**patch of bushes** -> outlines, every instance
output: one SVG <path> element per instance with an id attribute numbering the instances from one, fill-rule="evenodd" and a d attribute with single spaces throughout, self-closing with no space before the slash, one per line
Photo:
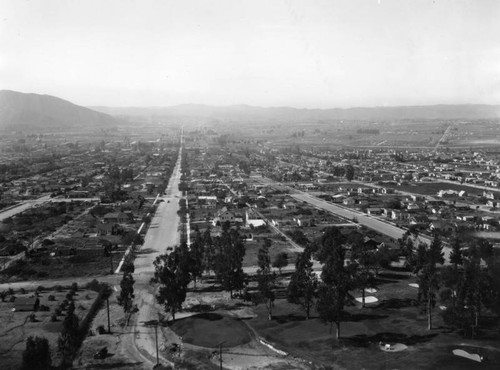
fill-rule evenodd
<path id="1" fill-rule="evenodd" d="M 68 261 L 73 264 L 82 264 L 91 262 L 93 260 L 90 256 L 76 255 L 68 258 Z"/>
<path id="2" fill-rule="evenodd" d="M 95 279 L 93 279 L 93 280 L 87 283 L 86 286 L 87 289 L 98 292 L 100 288 L 101 283 L 99 283 L 99 281 Z"/>

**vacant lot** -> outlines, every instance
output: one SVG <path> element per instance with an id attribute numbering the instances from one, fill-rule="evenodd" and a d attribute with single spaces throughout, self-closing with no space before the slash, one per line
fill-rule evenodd
<path id="1" fill-rule="evenodd" d="M 17 281 L 32 280 L 79 277 L 89 277 L 109 274 L 112 268 L 116 268 L 124 253 L 123 249 L 112 252 L 112 257 L 106 257 L 102 254 L 82 255 L 77 255 L 65 257 L 51 256 L 42 256 L 38 258 L 29 259 L 28 261 L 20 260 L 14 263 L 8 269 L 0 271 L 0 282 L 4 283 Z"/>
<path id="2" fill-rule="evenodd" d="M 0 362 L 2 370 L 16 368 L 20 365 L 22 354 L 25 349 L 27 336 L 39 336 L 48 338 L 52 354 L 53 364 L 57 363 L 57 340 L 62 329 L 62 323 L 66 314 L 67 302 L 66 296 L 70 291 L 70 287 L 55 287 L 50 289 L 40 289 L 36 292 L 15 291 L 8 295 L 4 302 L 0 302 L 0 322 L 2 323 L 0 333 Z M 75 305 L 75 312 L 81 320 L 86 316 L 89 309 L 97 296 L 95 291 L 79 288 L 73 298 Z M 35 300 L 37 295 L 40 302 L 40 309 L 36 311 L 26 309 L 25 302 Z"/>

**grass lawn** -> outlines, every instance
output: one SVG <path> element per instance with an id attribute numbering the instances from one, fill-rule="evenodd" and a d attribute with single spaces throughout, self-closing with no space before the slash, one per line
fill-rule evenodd
<path id="1" fill-rule="evenodd" d="M 246 250 L 243 262 L 243 267 L 249 267 L 257 265 L 258 257 L 258 250 L 262 247 L 263 243 L 262 241 L 246 241 Z M 282 252 L 286 252 L 288 255 L 288 259 L 289 265 L 293 265 L 296 258 L 296 253 L 289 251 L 289 243 L 274 239 L 270 239 L 272 240 L 272 244 L 270 248 L 269 253 L 271 260 L 271 264 L 275 259 L 276 255 Z"/>
<path id="2" fill-rule="evenodd" d="M 500 363 L 500 349 L 498 345 L 499 333 L 474 341 L 465 340 L 458 334 L 445 327 L 439 314 L 439 308 L 434 309 L 432 332 L 426 329 L 426 314 L 413 304 L 417 294 L 417 290 L 407 285 L 415 281 L 413 277 L 395 272 L 380 275 L 378 290 L 374 295 L 379 299 L 378 304 L 372 304 L 363 309 L 359 305 L 347 308 L 347 316 L 341 324 L 341 340 L 335 340 L 335 325 L 330 333 L 330 327 L 320 321 L 314 311 L 311 320 L 305 320 L 305 315 L 299 306 L 289 304 L 284 300 L 277 300 L 272 322 L 267 320 L 267 312 L 264 306 L 258 306 L 255 310 L 258 316 L 248 322 L 262 337 L 275 344 L 278 348 L 312 362 L 318 366 L 330 366 L 349 369 L 405 369 L 468 369 L 472 368 L 485 369 L 497 368 Z M 461 348 L 459 344 L 470 343 L 477 346 L 498 348 L 493 350 L 483 349 L 483 353 L 490 361 L 476 364 L 469 360 L 455 357 L 451 351 L 455 348 Z M 405 351 L 388 353 L 380 350 L 379 343 L 403 343 L 409 347 Z M 361 295 L 353 292 L 357 298 Z"/>
<path id="3" fill-rule="evenodd" d="M 232 347 L 243 344 L 248 343 L 251 338 L 249 328 L 240 320 L 215 312 L 203 313 L 177 320 L 171 327 L 178 335 L 182 337 L 184 342 L 199 346 L 211 348 L 216 348 L 219 343 L 224 342 L 224 347 Z"/>

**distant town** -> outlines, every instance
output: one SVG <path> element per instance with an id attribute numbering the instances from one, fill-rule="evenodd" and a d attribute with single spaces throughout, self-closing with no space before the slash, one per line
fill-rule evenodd
<path id="1" fill-rule="evenodd" d="M 2 369 L 68 368 L 185 369 L 436 369 L 496 369 L 500 360 L 500 127 L 498 118 L 475 119 L 448 116 L 418 118 L 423 106 L 411 118 L 382 118 L 340 117 L 322 112 L 294 115 L 294 110 L 235 108 L 189 112 L 189 107 L 170 111 L 94 108 L 110 115 L 39 96 L 37 105 L 13 106 L 2 117 L 0 144 L 0 311 L 1 322 L 0 365 Z M 2 104 L 11 104 L 13 92 L 2 92 Z"/>

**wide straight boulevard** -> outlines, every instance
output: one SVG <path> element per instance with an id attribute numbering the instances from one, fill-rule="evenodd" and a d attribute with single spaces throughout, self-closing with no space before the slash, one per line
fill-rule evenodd
<path id="1" fill-rule="evenodd" d="M 369 216 L 361 212 L 342 207 L 315 197 L 303 192 L 296 192 L 289 195 L 300 201 L 306 202 L 316 207 L 330 212 L 350 220 L 356 219 L 358 223 L 390 237 L 395 240 L 399 239 L 407 231 L 392 224 L 377 218 Z M 418 235 L 419 241 L 429 244 L 431 240 L 428 236 Z M 443 247 L 445 261 L 449 261 L 449 257 L 450 249 L 447 247 Z"/>

